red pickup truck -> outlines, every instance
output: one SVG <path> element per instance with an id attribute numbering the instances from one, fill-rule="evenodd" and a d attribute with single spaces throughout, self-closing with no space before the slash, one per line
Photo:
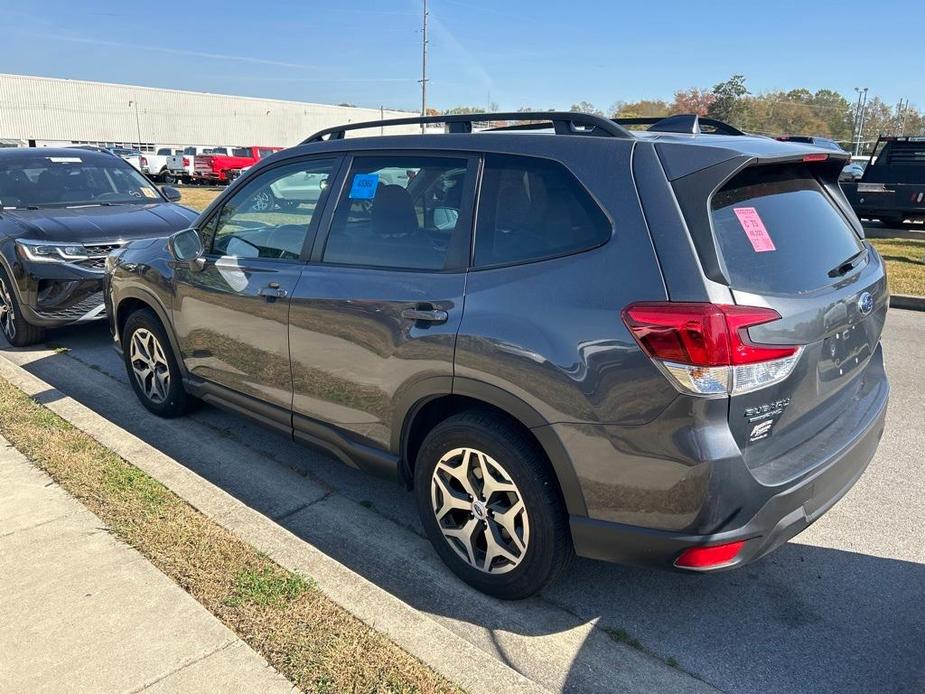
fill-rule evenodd
<path id="1" fill-rule="evenodd" d="M 245 167 L 251 166 L 261 159 L 281 150 L 281 147 L 265 147 L 254 146 L 250 147 L 232 148 L 230 155 L 216 154 L 195 155 L 194 162 L 193 179 L 202 182 L 228 182 L 230 172 L 236 172 Z"/>

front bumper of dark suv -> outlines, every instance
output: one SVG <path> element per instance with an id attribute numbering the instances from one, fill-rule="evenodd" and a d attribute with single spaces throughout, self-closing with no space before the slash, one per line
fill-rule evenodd
<path id="1" fill-rule="evenodd" d="M 580 556 L 633 565 L 673 568 L 681 555 L 691 548 L 722 546 L 740 542 L 744 543 L 729 561 L 696 568 L 697 571 L 720 571 L 740 566 L 764 556 L 808 527 L 846 494 L 861 476 L 873 457 L 883 433 L 888 401 L 889 386 L 883 371 L 882 354 L 878 349 L 876 368 L 871 376 L 873 384 L 865 399 L 863 410 L 857 417 L 851 438 L 804 474 L 782 484 L 766 485 L 753 478 L 748 485 L 737 485 L 738 500 L 712 498 L 709 494 L 704 498 L 702 511 L 714 511 L 706 514 L 713 517 L 733 517 L 739 520 L 716 532 L 705 534 L 643 527 L 611 521 L 575 516 L 569 518 L 576 553 Z M 758 509 L 753 513 L 736 513 L 746 508 Z"/>
<path id="2" fill-rule="evenodd" d="M 104 319 L 106 317 L 103 293 L 103 283 L 105 256 L 92 260 L 83 265 L 69 263 L 33 262 L 18 258 L 12 269 L 13 280 L 20 308 L 26 321 L 31 324 L 44 327 L 56 327 Z"/>

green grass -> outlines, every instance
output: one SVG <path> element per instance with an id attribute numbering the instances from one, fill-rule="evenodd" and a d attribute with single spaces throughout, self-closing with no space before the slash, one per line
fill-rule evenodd
<path id="1" fill-rule="evenodd" d="M 670 667 L 681 670 L 681 667 L 677 659 L 673 657 L 663 658 L 644 645 L 636 638 L 632 636 L 629 632 L 622 628 L 617 627 L 603 626 L 602 630 L 611 637 L 614 641 L 624 644 L 649 656 L 665 663 Z"/>
<path id="2" fill-rule="evenodd" d="M 239 604 L 243 601 L 249 601 L 257 605 L 266 606 L 285 606 L 292 602 L 313 587 L 312 581 L 300 575 L 280 570 L 276 567 L 268 563 L 258 569 L 247 567 L 240 571 L 235 582 L 235 594 L 228 600 L 231 605 Z"/>
<path id="3" fill-rule="evenodd" d="M 613 639 L 618 642 L 623 643 L 638 650 L 645 651 L 645 649 L 639 640 L 633 637 L 625 630 L 621 628 L 609 627 L 603 627 L 603 630 Z"/>
<path id="4" fill-rule="evenodd" d="M 886 264 L 889 283 L 891 293 L 921 296 L 925 296 L 925 240 L 907 239 L 869 239 L 870 243 L 874 246 L 883 258 Z"/>

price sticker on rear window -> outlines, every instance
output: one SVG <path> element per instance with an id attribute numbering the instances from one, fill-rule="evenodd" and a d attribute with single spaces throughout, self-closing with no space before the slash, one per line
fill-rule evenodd
<path id="1" fill-rule="evenodd" d="M 756 209 L 752 207 L 743 207 L 741 208 L 732 208 L 735 214 L 755 252 L 759 253 L 764 252 L 775 251 L 776 248 L 767 230 Z"/>
<path id="2" fill-rule="evenodd" d="M 379 175 L 374 173 L 372 174 L 355 174 L 349 195 L 350 200 L 370 200 L 374 199 L 378 185 L 379 179 Z"/>

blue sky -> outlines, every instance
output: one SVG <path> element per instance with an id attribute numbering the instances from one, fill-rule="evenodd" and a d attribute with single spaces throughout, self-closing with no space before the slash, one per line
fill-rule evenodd
<path id="1" fill-rule="evenodd" d="M 745 2 L 711 13 L 709 3 L 660 1 L 649 15 L 645 3 L 469 0 L 431 0 L 430 104 L 439 108 L 496 102 L 502 109 L 564 107 L 585 99 L 605 109 L 618 100 L 670 97 L 676 88 L 709 87 L 735 73 L 746 74 L 751 91 L 800 87 L 837 89 L 852 99 L 854 86 L 866 87 L 892 105 L 904 97 L 925 108 L 925 51 L 905 28 L 925 25 L 925 1 L 915 0 L 762 3 L 760 10 Z M 4 39 L 0 47 L 0 72 L 40 75 L 319 102 L 417 109 L 420 102 L 420 0 L 260 0 L 117 2 L 98 0 L 0 0 Z M 908 41 L 884 39 L 906 35 Z"/>

